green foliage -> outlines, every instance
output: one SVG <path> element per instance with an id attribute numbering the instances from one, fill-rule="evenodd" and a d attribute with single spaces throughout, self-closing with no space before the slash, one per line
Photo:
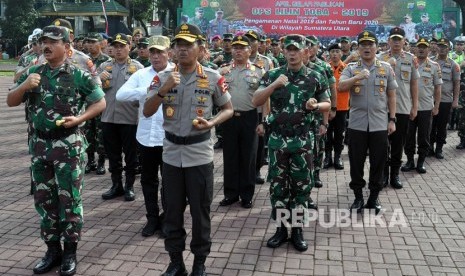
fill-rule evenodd
<path id="1" fill-rule="evenodd" d="M 0 26 L 2 30 L 2 34 L 3 38 L 10 39 L 16 44 L 19 45 L 26 44 L 28 37 L 32 32 L 32 31 L 37 25 L 37 21 L 38 15 L 33 6 L 35 1 L 25 0 L 6 0 L 5 3 L 6 7 L 5 14 L 5 19 L 0 22 Z"/>

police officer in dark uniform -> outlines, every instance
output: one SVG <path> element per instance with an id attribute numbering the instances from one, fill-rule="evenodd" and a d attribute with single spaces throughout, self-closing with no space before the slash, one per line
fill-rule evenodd
<path id="1" fill-rule="evenodd" d="M 165 70 L 159 74 L 159 80 L 149 92 L 149 97 L 145 103 L 143 112 L 144 116 L 152 116 L 159 108 L 163 108 L 165 136 L 163 147 L 163 194 L 166 202 L 165 216 L 163 230 L 166 235 L 165 248 L 170 254 L 170 264 L 163 275 L 187 275 L 182 254 L 185 249 L 186 232 L 184 228 L 184 213 L 186 206 L 186 196 L 189 201 L 190 210 L 192 218 L 192 233 L 191 250 L 194 255 L 193 271 L 191 275 L 206 275 L 204 263 L 210 252 L 211 242 L 210 234 L 211 230 L 210 207 L 213 196 L 213 158 L 214 152 L 210 129 L 216 125 L 230 118 L 233 114 L 233 110 L 225 80 L 217 71 L 201 66 L 197 61 L 199 52 L 203 46 L 201 31 L 196 25 L 182 24 L 175 30 L 174 51 L 179 63 L 173 70 Z M 215 117 L 211 117 L 214 105 L 222 106 L 222 110 Z"/>

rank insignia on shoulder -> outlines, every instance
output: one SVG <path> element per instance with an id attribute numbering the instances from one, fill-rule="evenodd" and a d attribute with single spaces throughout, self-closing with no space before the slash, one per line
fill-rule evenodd
<path id="1" fill-rule="evenodd" d="M 132 74 L 137 71 L 137 69 L 135 65 L 131 65 L 128 67 L 128 71 L 131 75 Z"/>

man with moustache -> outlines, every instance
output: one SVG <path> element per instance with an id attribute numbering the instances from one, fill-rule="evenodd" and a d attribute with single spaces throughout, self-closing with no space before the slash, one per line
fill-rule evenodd
<path id="1" fill-rule="evenodd" d="M 147 223 L 142 230 L 142 236 L 152 236 L 156 231 L 161 229 L 162 222 L 159 215 L 158 198 L 158 185 L 159 187 L 158 171 L 162 169 L 162 159 L 164 132 L 162 125 L 163 123 L 163 115 L 161 109 L 157 111 L 154 115 L 147 117 L 143 116 L 143 108 L 148 90 L 155 85 L 159 79 L 158 74 L 164 70 L 170 69 L 174 66 L 168 62 L 170 41 L 168 37 L 162 36 L 153 36 L 148 39 L 148 50 L 150 54 L 150 58 L 151 66 L 137 71 L 129 79 L 117 92 L 116 96 L 116 100 L 121 101 L 139 101 L 139 118 L 136 136 L 139 145 L 142 170 L 141 175 L 141 182 L 146 210 Z"/>
<path id="2" fill-rule="evenodd" d="M 443 82 L 441 78 L 441 71 L 439 65 L 428 58 L 429 52 L 429 41 L 425 38 L 420 38 L 416 45 L 418 49 L 417 56 L 419 63 L 419 68 L 420 78 L 418 86 L 419 91 L 423 91 L 419 95 L 419 108 L 417 116 L 414 120 L 410 121 L 408 129 L 407 138 L 404 151 L 407 157 L 407 162 L 401 169 L 404 173 L 416 169 L 418 173 L 426 173 L 426 169 L 424 165 L 425 160 L 429 147 L 429 135 L 431 126 L 432 116 L 436 116 L 439 111 L 439 106 L 441 95 L 441 86 Z M 414 157 L 416 146 L 416 140 L 418 144 L 418 155 L 417 166 L 415 167 Z"/>
<path id="3" fill-rule="evenodd" d="M 111 44 L 114 48 L 115 52 L 115 58 L 102 63 L 98 69 L 105 93 L 105 98 L 107 102 L 107 107 L 102 114 L 101 118 L 105 151 L 108 156 L 109 162 L 109 170 L 111 174 L 112 185 L 108 191 L 102 194 L 102 199 L 107 200 L 112 199 L 124 195 L 125 201 L 131 201 L 135 200 L 134 188 L 133 187 L 135 180 L 137 157 L 136 149 L 137 145 L 136 134 L 138 119 L 138 101 L 128 102 L 122 102 L 116 101 L 116 94 L 119 88 L 138 70 L 144 68 L 140 63 L 134 60 L 129 57 L 130 48 L 129 39 L 125 34 L 118 33 L 115 37 Z M 125 186 L 123 189 L 122 178 L 123 167 L 122 160 L 122 155 L 123 151 L 125 162 Z"/>
<path id="4" fill-rule="evenodd" d="M 173 41 L 175 55 L 178 61 L 177 66 L 171 70 L 166 70 L 158 74 L 159 79 L 152 86 L 144 106 L 143 115 L 147 117 L 151 116 L 161 108 L 163 113 L 164 121 L 165 138 L 163 144 L 163 195 L 165 203 L 165 218 L 163 224 L 163 231 L 166 236 L 164 249 L 170 253 L 170 263 L 167 269 L 162 275 L 187 275 L 182 253 L 185 249 L 186 232 L 184 228 L 184 213 L 186 206 L 186 198 L 188 199 L 192 221 L 192 240 L 190 245 L 194 258 L 192 275 L 206 275 L 205 261 L 210 252 L 211 242 L 210 234 L 211 228 L 210 207 L 213 196 L 213 159 L 214 151 L 211 136 L 211 128 L 229 119 L 233 114 L 233 109 L 225 80 L 217 71 L 201 66 L 197 61 L 200 48 L 204 47 L 202 33 L 196 25 L 182 24 L 176 28 Z M 214 105 L 221 106 L 222 110 L 214 117 L 211 116 Z"/>
<path id="5" fill-rule="evenodd" d="M 79 129 L 81 123 L 98 115 L 105 107 L 105 101 L 103 92 L 98 84 L 94 82 L 89 74 L 66 62 L 71 40 L 67 28 L 52 25 L 44 28 L 43 33 L 39 40 L 46 63 L 29 68 L 27 72 L 20 77 L 16 86 L 9 91 L 7 98 L 7 106 L 18 106 L 22 102 L 26 102 L 26 108 L 29 118 L 29 128 L 32 134 L 29 142 L 35 207 L 41 218 L 41 237 L 45 242 L 48 248 L 46 254 L 33 270 L 35 274 L 41 274 L 49 272 L 56 266 L 61 264 L 60 275 L 75 275 L 77 266 L 76 253 L 78 242 L 81 238 L 81 231 L 83 224 L 83 209 L 81 196 L 83 184 L 85 152 L 87 145 L 86 139 Z M 82 114 L 80 108 L 86 101 L 87 109 Z M 59 242 L 64 239 L 64 250 Z"/>
<path id="6" fill-rule="evenodd" d="M 303 64 L 307 39 L 301 35 L 295 34 L 286 36 L 284 40 L 285 54 L 287 61 L 287 66 L 278 68 L 265 73 L 260 83 L 259 89 L 255 92 L 252 101 L 255 106 L 262 106 L 269 98 L 271 106 L 270 114 L 265 121 L 269 130 L 269 140 L 268 145 L 270 159 L 268 173 L 268 179 L 270 183 L 270 196 L 272 208 L 272 218 L 279 223 L 275 234 L 267 241 L 267 246 L 273 248 L 278 247 L 288 239 L 288 230 L 282 216 L 284 212 L 290 214 L 296 224 L 292 224 L 291 241 L 297 251 L 306 251 L 309 247 L 303 236 L 302 224 L 306 218 L 298 218 L 304 210 L 308 208 L 308 200 L 311 188 L 312 162 L 313 133 L 311 129 L 316 112 L 329 112 L 330 103 L 327 85 L 323 87 L 321 81 L 322 75 L 310 69 Z"/>
<path id="7" fill-rule="evenodd" d="M 380 54 L 378 59 L 390 63 L 395 73 L 396 81 L 398 85 L 396 92 L 396 131 L 389 135 L 389 143 L 387 160 L 384 171 L 384 185 L 385 187 L 389 184 L 396 189 L 401 189 L 403 186 L 399 176 L 399 172 L 402 162 L 402 155 L 407 133 L 409 121 L 414 120 L 417 115 L 418 105 L 418 80 L 419 76 L 418 69 L 418 62 L 415 56 L 403 50 L 405 42 L 405 32 L 402 28 L 396 27 L 390 30 L 389 42 L 390 48 L 388 51 Z"/>
<path id="8" fill-rule="evenodd" d="M 242 208 L 251 208 L 255 187 L 257 143 L 258 139 L 257 135 L 258 115 L 256 108 L 252 103 L 252 97 L 265 71 L 250 62 L 249 57 L 251 51 L 248 38 L 244 36 L 235 36 L 232 42 L 233 52 L 233 62 L 229 65 L 221 68 L 220 73 L 225 77 L 228 88 L 232 96 L 231 101 L 234 107 L 234 117 L 222 124 L 223 130 L 224 189 L 224 199 L 219 202 L 220 206 L 227 206 L 237 202 L 240 198 Z"/>
<path id="9" fill-rule="evenodd" d="M 348 144 L 351 180 L 349 185 L 356 197 L 350 208 L 353 211 L 361 212 L 363 208 L 372 209 L 377 214 L 382 210 L 378 200 L 378 196 L 383 187 L 382 172 L 386 161 L 388 137 L 396 130 L 396 85 L 395 73 L 389 64 L 376 58 L 376 54 L 378 41 L 375 34 L 370 31 L 363 31 L 358 36 L 358 49 L 361 60 L 355 63 L 350 63 L 344 70 L 339 80 L 339 91 L 350 90 L 350 97 L 351 103 L 348 129 L 349 135 Z M 369 155 L 370 168 L 369 173 L 369 184 L 370 194 L 366 205 L 364 205 L 363 188 L 366 184 L 364 177 L 364 166 L 367 155 Z"/>

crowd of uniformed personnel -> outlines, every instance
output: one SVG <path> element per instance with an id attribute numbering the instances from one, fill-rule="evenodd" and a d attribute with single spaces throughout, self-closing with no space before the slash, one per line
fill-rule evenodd
<path id="1" fill-rule="evenodd" d="M 28 49 L 20 58 L 14 79 L 15 83 L 7 99 L 9 106 L 25 102 L 30 152 L 33 156 L 31 166 L 31 187 L 37 210 L 41 216 L 41 235 L 48 247 L 47 253 L 34 269 L 35 274 L 45 273 L 60 263 L 62 276 L 76 273 L 76 250 L 82 226 L 82 202 L 80 197 L 84 174 L 94 171 L 100 176 L 106 173 L 105 160 L 108 159 L 112 185 L 101 197 L 108 200 L 123 196 L 126 201 L 135 200 L 134 185 L 137 173 L 141 173 L 141 182 L 147 213 L 147 223 L 142 230 L 142 236 L 151 236 L 160 230 L 170 257 L 170 264 L 164 275 L 187 275 L 182 254 L 185 248 L 184 210 L 189 203 L 192 217 L 192 236 L 191 249 L 195 256 L 192 275 L 206 275 L 205 261 L 210 251 L 210 207 L 213 195 L 213 150 L 223 148 L 224 180 L 224 197 L 218 205 L 227 206 L 240 201 L 242 208 L 252 208 L 255 186 L 265 182 L 260 173 L 262 166 L 268 164 L 267 182 L 270 186 L 271 216 L 277 223 L 276 233 L 266 242 L 268 247 L 275 248 L 289 240 L 298 251 L 308 250 L 301 225 L 306 221 L 305 209 L 318 209 L 311 197 L 312 187 L 321 188 L 320 170 L 332 167 L 343 171 L 342 150 L 348 146 L 351 181 L 349 185 L 356 197 L 349 209 L 358 212 L 368 208 L 380 213 L 379 192 L 389 185 L 397 189 L 403 188 L 398 171 L 426 173 L 425 158 L 430 155 L 442 160 L 448 129 L 457 128 L 460 139 L 457 149 L 465 149 L 465 84 L 459 83 L 465 71 L 465 36 L 459 36 L 455 40 L 419 38 L 415 43 L 406 43 L 404 29 L 392 28 L 387 41 L 380 41 L 371 31 L 363 31 L 354 40 L 343 36 L 329 45 L 321 45 L 317 37 L 289 34 L 279 38 L 270 38 L 251 30 L 243 33 L 216 35 L 208 41 L 197 26 L 188 24 L 179 25 L 173 37 L 158 36 L 144 37 L 142 29 L 136 29 L 132 35 L 117 34 L 113 37 L 94 32 L 74 38 L 72 24 L 60 18 L 42 30 L 34 29 Z M 370 194 L 365 205 L 362 190 L 366 184 L 362 170 L 368 155 L 370 163 L 368 183 Z M 158 206 L 159 169 L 162 176 L 161 198 L 164 216 Z M 216 140 L 210 133 L 215 126 Z M 408 157 L 402 165 L 402 154 Z M 64 239 L 64 250 L 59 242 Z"/>

